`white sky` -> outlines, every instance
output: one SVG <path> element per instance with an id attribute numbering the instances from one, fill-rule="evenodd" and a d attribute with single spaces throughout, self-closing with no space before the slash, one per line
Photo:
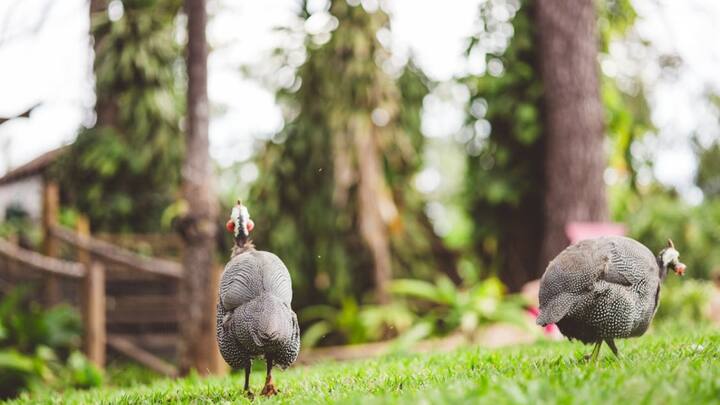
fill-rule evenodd
<path id="1" fill-rule="evenodd" d="M 13 115 L 38 102 L 42 102 L 29 119 L 19 119 L 0 126 L 0 174 L 48 150 L 72 141 L 79 126 L 90 121 L 93 101 L 86 0 L 1 0 L 0 5 L 0 116 Z M 720 2 L 711 0 L 634 0 L 640 16 L 637 28 L 639 34 L 662 53 L 678 53 L 684 61 L 676 81 L 656 80 L 661 75 L 655 66 L 640 66 L 642 77 L 655 85 L 649 90 L 653 121 L 662 135 L 646 143 L 656 161 L 655 175 L 662 181 L 690 192 L 695 163 L 688 140 L 693 131 L 704 133 L 706 140 L 718 134 L 718 122 L 712 120 L 700 98 L 708 85 L 720 90 Z M 283 126 L 282 116 L 272 94 L 260 83 L 239 73 L 242 65 L 261 66 L 268 54 L 282 39 L 273 28 L 295 22 L 296 0 L 217 0 L 209 6 L 213 18 L 209 27 L 209 38 L 214 51 L 209 62 L 209 91 L 211 102 L 219 107 L 210 122 L 211 154 L 224 165 L 250 157 L 252 139 L 269 136 Z M 402 59 L 412 54 L 431 79 L 447 80 L 467 69 L 463 56 L 464 39 L 472 33 L 479 0 L 396 0 L 391 3 L 393 49 Z M 430 99 L 427 103 L 423 128 L 428 136 L 448 136 L 459 126 L 462 116 L 454 105 Z M 40 11 L 46 3 L 53 4 L 36 34 L 24 35 L 42 19 Z M 445 89 L 451 96 L 458 90 L 447 85 Z M 310 1 L 319 8 L 324 0 Z M 363 0 L 363 4 L 370 5 L 376 0 Z"/>

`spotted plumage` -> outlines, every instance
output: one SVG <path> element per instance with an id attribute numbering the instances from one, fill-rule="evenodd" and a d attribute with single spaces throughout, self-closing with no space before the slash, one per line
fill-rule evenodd
<path id="1" fill-rule="evenodd" d="M 549 264 L 542 278 L 539 292 L 540 312 L 537 323 L 541 325 L 556 323 L 561 332 L 568 338 L 596 344 L 593 354 L 596 358 L 600 345 L 604 340 L 617 355 L 614 339 L 640 336 L 646 331 L 657 309 L 661 283 L 670 269 L 682 274 L 685 266 L 677 261 L 678 255 L 671 243 L 656 258 L 647 247 L 632 239 L 623 237 L 602 237 L 596 239 L 584 240 L 565 249 Z"/>
<path id="2" fill-rule="evenodd" d="M 228 230 L 234 232 L 236 243 L 231 260 L 227 264 L 220 281 L 217 311 L 217 336 L 220 352 L 227 363 L 234 368 L 246 370 L 245 390 L 249 392 L 249 377 L 251 361 L 256 357 L 264 356 L 268 364 L 267 379 L 263 394 L 271 395 L 276 393 L 271 374 L 273 364 L 284 368 L 290 366 L 298 357 L 300 346 L 300 335 L 297 317 L 291 307 L 292 295 L 291 279 L 288 270 L 281 260 L 273 253 L 257 250 L 249 241 L 249 232 L 244 221 L 250 220 L 245 208 L 245 216 L 237 215 L 240 211 L 236 205 L 231 221 L 236 225 L 228 226 Z M 244 231 L 236 233 L 236 226 Z"/>

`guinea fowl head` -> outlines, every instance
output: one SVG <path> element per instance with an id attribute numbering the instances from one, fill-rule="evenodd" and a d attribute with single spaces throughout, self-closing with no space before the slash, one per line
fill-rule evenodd
<path id="1" fill-rule="evenodd" d="M 661 278 L 664 278 L 668 270 L 671 270 L 680 276 L 684 275 L 686 268 L 685 264 L 681 263 L 679 260 L 679 252 L 675 248 L 672 240 L 668 239 L 667 245 L 659 254 L 657 259 L 661 272 Z"/>
<path id="2" fill-rule="evenodd" d="M 229 232 L 233 233 L 234 238 L 237 246 L 243 247 L 249 243 L 250 232 L 254 229 L 254 223 L 250 218 L 248 210 L 239 199 L 231 212 L 230 218 L 226 224 L 226 227 Z"/>

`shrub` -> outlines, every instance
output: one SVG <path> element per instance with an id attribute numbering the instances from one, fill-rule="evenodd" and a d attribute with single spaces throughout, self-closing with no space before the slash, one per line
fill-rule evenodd
<path id="1" fill-rule="evenodd" d="M 672 195 L 655 193 L 641 196 L 633 196 L 622 203 L 623 207 L 616 211 L 616 219 L 627 223 L 629 235 L 646 245 L 656 254 L 664 247 L 667 239 L 671 238 L 681 255 L 680 259 L 687 265 L 689 277 L 707 279 L 720 270 L 720 251 L 716 248 L 720 243 L 720 200 L 707 200 L 697 206 L 691 206 Z"/>
<path id="2" fill-rule="evenodd" d="M 655 318 L 658 322 L 687 323 L 691 324 L 704 323 L 709 321 L 709 309 L 710 301 L 713 291 L 713 285 L 709 282 L 697 280 L 682 280 L 672 279 L 667 281 L 662 288 L 660 304 Z"/>
<path id="3" fill-rule="evenodd" d="M 496 322 L 509 322 L 522 326 L 526 326 L 526 317 L 523 310 L 524 300 L 520 297 L 505 295 L 505 288 L 498 278 L 492 277 L 466 288 L 456 286 L 446 277 L 439 277 L 435 283 L 419 280 L 395 280 L 391 286 L 391 291 L 397 296 L 410 298 L 410 307 L 418 316 L 421 320 L 417 325 L 425 325 L 424 329 L 427 334 L 442 335 L 459 330 L 467 334 L 472 335 L 485 325 Z"/>
<path id="4" fill-rule="evenodd" d="M 356 344 L 393 338 L 406 331 L 413 325 L 416 317 L 402 302 L 396 302 L 387 306 L 366 305 L 362 306 L 357 304 L 355 300 L 349 298 L 344 300 L 339 308 L 326 305 L 309 306 L 300 312 L 300 319 L 304 322 L 312 322 L 311 326 L 305 329 L 302 339 L 302 347 L 312 347 L 322 344 Z"/>
<path id="5" fill-rule="evenodd" d="M 65 387 L 86 388 L 101 385 L 103 375 L 79 352 L 81 327 L 79 316 L 72 308 L 63 305 L 47 310 L 27 299 L 29 290 L 24 288 L 16 288 L 0 300 L 0 398 L 7 398 L 16 396 L 22 392 L 49 388 L 58 389 Z"/>

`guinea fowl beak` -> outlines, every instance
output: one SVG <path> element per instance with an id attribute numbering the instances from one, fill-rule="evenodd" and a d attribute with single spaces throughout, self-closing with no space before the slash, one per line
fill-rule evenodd
<path id="1" fill-rule="evenodd" d="M 675 273 L 679 276 L 683 276 L 685 273 L 686 269 L 686 265 L 682 263 L 678 263 L 675 267 L 674 269 Z"/>

